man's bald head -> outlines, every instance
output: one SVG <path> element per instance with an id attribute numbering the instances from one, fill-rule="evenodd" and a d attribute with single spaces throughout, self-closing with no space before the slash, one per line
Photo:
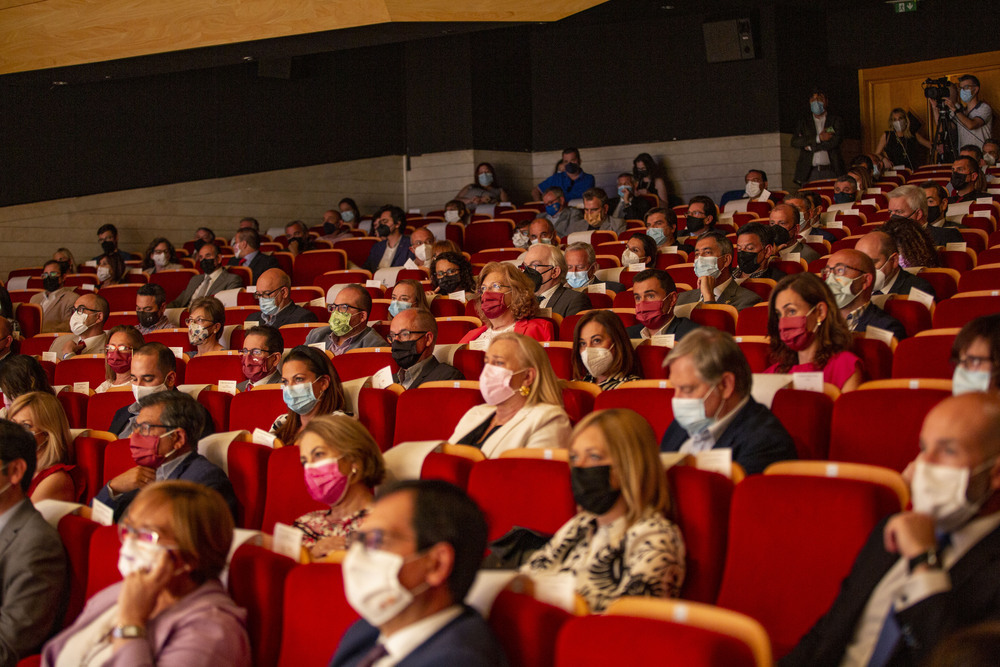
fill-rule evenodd
<path id="1" fill-rule="evenodd" d="M 874 231 L 862 236 L 855 245 L 855 249 L 863 253 L 871 259 L 877 266 L 881 266 L 896 250 L 895 243 L 889 235 L 879 231 Z"/>
<path id="2" fill-rule="evenodd" d="M 946 445 L 967 456 L 969 467 L 974 467 L 1000 455 L 1000 397 L 994 394 L 971 392 L 946 398 L 929 411 L 924 421 L 920 436 L 922 449 L 928 452 L 931 445 Z"/>
<path id="3" fill-rule="evenodd" d="M 544 243 L 543 239 L 548 239 L 548 242 L 555 243 L 555 230 L 553 224 L 545 217 L 534 219 L 530 224 L 528 229 L 530 241 L 535 242 Z"/>
<path id="4" fill-rule="evenodd" d="M 842 249 L 831 255 L 828 260 L 827 266 L 833 267 L 840 263 L 854 268 L 863 273 L 874 275 L 875 271 L 875 265 L 872 259 L 864 253 L 856 249 Z"/>
<path id="5" fill-rule="evenodd" d="M 275 299 L 276 306 L 280 309 L 290 300 L 290 293 L 288 289 L 291 285 L 291 281 L 289 277 L 285 272 L 278 268 L 272 268 L 262 273 L 258 279 L 256 285 L 256 293 L 259 295 L 267 295 L 267 297 Z"/>

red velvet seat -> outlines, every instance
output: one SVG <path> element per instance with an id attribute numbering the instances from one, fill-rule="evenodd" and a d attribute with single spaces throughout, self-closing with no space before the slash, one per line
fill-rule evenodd
<path id="1" fill-rule="evenodd" d="M 104 457 L 104 466 L 101 485 L 105 484 L 115 477 L 127 471 L 136 466 L 131 454 L 129 439 L 120 439 L 108 444 L 105 450 Z"/>
<path id="2" fill-rule="evenodd" d="M 478 389 L 466 387 L 421 387 L 405 391 L 399 397 L 396 410 L 396 418 L 393 444 L 407 441 L 440 439 L 445 440 L 450 437 L 460 419 L 470 408 L 483 403 L 482 395 Z M 440 409 L 445 405 L 448 409 Z"/>
<path id="3" fill-rule="evenodd" d="M 73 622 L 82 610 L 86 600 L 91 538 L 100 525 L 95 522 L 76 515 L 70 514 L 59 520 L 58 531 L 67 555 L 68 580 L 67 603 L 63 626 L 67 626 Z"/>
<path id="4" fill-rule="evenodd" d="M 103 354 L 88 354 L 75 356 L 64 360 L 56 365 L 55 375 L 56 385 L 71 385 L 77 382 L 87 382 L 91 388 L 95 388 L 105 381 L 105 358 Z"/>
<path id="5" fill-rule="evenodd" d="M 242 372 L 242 357 L 236 349 L 195 356 L 187 365 L 185 382 L 189 384 L 217 384 L 221 380 L 233 380 L 241 383 L 246 379 Z"/>
<path id="6" fill-rule="evenodd" d="M 135 310 L 136 304 L 136 295 L 141 284 L 125 284 L 113 285 L 99 289 L 97 293 L 108 301 L 109 305 L 111 311 Z"/>
<path id="7" fill-rule="evenodd" d="M 496 219 L 470 223 L 465 229 L 464 251 L 473 254 L 488 249 L 509 247 L 514 230 L 514 223 L 507 219 Z"/>
<path id="8" fill-rule="evenodd" d="M 528 595 L 502 590 L 495 599 L 489 613 L 489 624 L 502 647 L 509 663 L 523 667 L 549 667 L 554 664 L 557 638 L 562 627 L 572 616 L 562 609 L 539 601 Z"/>
<path id="9" fill-rule="evenodd" d="M 379 389 L 371 387 L 364 387 L 359 391 L 358 406 L 358 418 L 360 422 L 370 433 L 381 451 L 386 452 L 393 444 L 393 438 L 397 417 L 397 409 L 398 395 L 393 391 L 387 388 Z"/>
<path id="10" fill-rule="evenodd" d="M 671 401 L 674 394 L 673 388 L 619 386 L 613 390 L 601 392 L 595 400 L 594 409 L 599 410 L 617 408 L 624 408 L 633 410 L 643 416 L 651 426 L 659 442 L 673 420 Z"/>
<path id="11" fill-rule="evenodd" d="M 951 361 L 951 350 L 956 336 L 953 332 L 946 334 L 925 335 L 907 338 L 899 343 L 893 357 L 892 378 L 932 378 L 951 379 L 954 371 Z"/>
<path id="12" fill-rule="evenodd" d="M 720 474 L 683 465 L 674 465 L 666 471 L 671 497 L 671 518 L 678 526 L 684 538 L 686 565 L 685 579 L 681 593 L 682 598 L 699 602 L 714 603 L 722 580 L 727 545 L 730 504 L 734 486 L 732 480 Z"/>
<path id="13" fill-rule="evenodd" d="M 68 420 L 70 428 L 85 428 L 87 415 L 87 409 L 89 398 L 88 394 L 79 393 L 67 390 L 63 390 L 56 396 L 62 406 Z"/>
<path id="14" fill-rule="evenodd" d="M 576 425 L 581 420 L 588 414 L 593 411 L 595 399 L 594 394 L 587 390 L 572 386 L 562 386 L 561 393 L 564 408 L 572 425 Z"/>
<path id="15" fill-rule="evenodd" d="M 736 336 L 768 336 L 768 321 L 769 315 L 768 304 L 765 302 L 744 309 L 740 311 L 736 326 Z"/>
<path id="16" fill-rule="evenodd" d="M 809 460 L 826 459 L 829 453 L 830 435 L 834 401 L 826 393 L 783 388 L 776 392 L 770 410 L 779 420 L 793 439 L 799 459 Z"/>
<path id="17" fill-rule="evenodd" d="M 269 429 L 277 417 L 288 412 L 280 388 L 260 387 L 247 392 L 242 392 L 233 397 L 230 407 L 228 430 L 248 430 L 252 432 L 255 428 Z"/>
<path id="18" fill-rule="evenodd" d="M 932 325 L 931 313 L 925 305 L 917 301 L 912 301 L 907 298 L 891 298 L 885 302 L 883 309 L 886 313 L 895 318 L 903 325 L 908 337 L 914 336 L 919 332 L 930 329 Z"/>
<path id="19" fill-rule="evenodd" d="M 166 302 L 169 303 L 178 297 L 183 291 L 194 276 L 198 275 L 198 271 L 191 269 L 181 269 L 168 271 L 158 272 L 151 275 L 149 279 L 149 283 L 160 285 L 164 290 L 166 294 Z M 134 310 L 135 306 L 134 300 L 130 308 L 126 308 L 122 310 Z"/>
<path id="20" fill-rule="evenodd" d="M 854 339 L 853 353 L 863 361 L 868 380 L 876 380 L 890 378 L 892 373 L 893 353 L 891 349 L 884 341 L 872 338 L 866 338 L 864 334 L 855 332 L 853 335 Z"/>
<path id="21" fill-rule="evenodd" d="M 120 545 L 116 526 L 100 526 L 94 530 L 91 536 L 88 560 L 88 572 L 86 584 L 86 598 L 88 599 L 96 593 L 121 580 L 122 577 L 117 567 Z"/>
<path id="22" fill-rule="evenodd" d="M 341 381 L 344 382 L 359 378 L 373 375 L 386 366 L 390 367 L 394 374 L 398 369 L 398 365 L 391 355 L 391 348 L 386 347 L 382 348 L 356 348 L 333 358 L 333 364 Z"/>
<path id="23" fill-rule="evenodd" d="M 261 525 L 265 506 L 268 464 L 273 448 L 249 442 L 235 441 L 229 445 L 227 452 L 228 477 L 233 487 L 234 493 L 238 501 L 239 509 L 236 524 L 238 528 L 259 529 Z"/>
<path id="24" fill-rule="evenodd" d="M 108 430 L 115 414 L 120 408 L 132 404 L 135 400 L 131 391 L 116 390 L 94 395 L 88 400 L 86 420 L 86 427 L 90 429 L 104 431 Z"/>
<path id="25" fill-rule="evenodd" d="M 303 252 L 296 256 L 293 265 L 292 284 L 299 286 L 311 286 L 316 277 L 330 271 L 347 269 L 347 251 L 338 244 L 338 248 L 330 250 L 311 250 Z M 364 260 L 358 264 L 363 264 Z"/>
<path id="26" fill-rule="evenodd" d="M 293 445 L 273 450 L 268 460 L 267 473 L 267 487 L 261 528 L 264 532 L 272 533 L 276 522 L 291 524 L 299 517 L 311 511 L 329 508 L 311 498 L 305 485 L 304 476 L 298 448 Z"/>
<path id="27" fill-rule="evenodd" d="M 296 667 L 327 664 L 334 653 L 343 634 L 359 617 L 347 602 L 343 586 L 343 577 L 340 564 L 324 563 L 314 563 L 296 566 L 286 577 L 283 604 L 285 611 L 281 627 L 281 644 L 278 667 Z"/>
<path id="28" fill-rule="evenodd" d="M 229 574 L 229 592 L 234 601 L 241 607 L 247 610 L 247 628 L 256 667 L 273 667 L 277 664 L 281 641 L 281 629 L 285 615 L 284 598 L 285 581 L 288 575 L 296 566 L 295 561 L 264 548 L 246 543 L 237 549 L 231 560 Z"/>
<path id="29" fill-rule="evenodd" d="M 470 474 L 475 462 L 471 459 L 461 456 L 439 452 L 431 452 L 425 458 L 422 464 L 420 478 L 426 480 L 430 479 L 446 481 L 464 490 L 467 489 Z"/>
<path id="30" fill-rule="evenodd" d="M 456 348 L 452 363 L 463 375 L 467 380 L 478 380 L 485 364 L 484 358 L 486 353 L 482 350 L 473 350 L 466 347 Z"/>

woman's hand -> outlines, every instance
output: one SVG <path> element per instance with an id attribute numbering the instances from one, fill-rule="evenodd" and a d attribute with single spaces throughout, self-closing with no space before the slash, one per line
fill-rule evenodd
<path id="1" fill-rule="evenodd" d="M 157 603 L 159 596 L 177 572 L 170 552 L 164 549 L 160 554 L 154 567 L 148 572 L 135 571 L 126 577 L 118 599 L 118 625 L 132 625 L 145 626 Z"/>
<path id="2" fill-rule="evenodd" d="M 311 553 L 314 559 L 319 559 L 324 557 L 329 553 L 333 551 L 343 550 L 347 548 L 347 541 L 345 536 L 332 536 L 318 540 L 311 549 Z"/>

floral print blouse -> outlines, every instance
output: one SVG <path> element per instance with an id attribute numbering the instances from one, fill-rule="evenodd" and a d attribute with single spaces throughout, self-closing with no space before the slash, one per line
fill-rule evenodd
<path id="1" fill-rule="evenodd" d="M 368 512 L 369 508 L 364 508 L 341 519 L 331 518 L 332 510 L 318 510 L 305 514 L 297 519 L 292 525 L 304 533 L 302 543 L 304 547 L 310 548 L 318 541 L 324 538 L 336 536 L 348 537 L 358 530 L 361 523 Z"/>

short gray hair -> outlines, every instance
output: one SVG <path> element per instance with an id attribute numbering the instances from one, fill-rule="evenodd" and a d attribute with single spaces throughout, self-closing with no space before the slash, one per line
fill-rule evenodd
<path id="1" fill-rule="evenodd" d="M 689 356 L 700 378 L 710 384 L 717 384 L 726 372 L 733 372 L 735 379 L 735 393 L 742 398 L 749 394 L 752 386 L 752 372 L 748 362 L 734 339 L 729 333 L 710 327 L 700 327 L 685 335 L 672 350 L 663 364 L 668 368 L 679 358 Z"/>
<path id="2" fill-rule="evenodd" d="M 182 392 L 174 390 L 169 390 L 147 395 L 138 401 L 140 410 L 149 407 L 162 406 L 160 422 L 169 429 L 178 429 L 183 430 L 192 449 L 197 450 L 198 440 L 203 436 L 206 424 L 205 419 L 205 409 L 192 397 Z"/>
<path id="3" fill-rule="evenodd" d="M 539 247 L 548 251 L 549 259 L 553 265 L 560 269 L 560 278 L 559 276 L 560 285 L 565 284 L 568 266 L 563 252 L 560 248 L 554 245 L 544 244 L 538 243 L 535 247 Z"/>
<path id="4" fill-rule="evenodd" d="M 583 251 L 586 253 L 588 261 L 588 265 L 593 265 L 596 261 L 596 251 L 590 243 L 582 242 L 576 242 L 567 246 L 564 252 L 564 258 L 566 253 L 573 251 Z"/>
<path id="5" fill-rule="evenodd" d="M 888 193 L 887 198 L 903 198 L 911 211 L 921 210 L 923 215 L 923 220 L 926 221 L 928 214 L 928 205 L 925 191 L 921 187 L 911 184 L 899 186 Z"/>

